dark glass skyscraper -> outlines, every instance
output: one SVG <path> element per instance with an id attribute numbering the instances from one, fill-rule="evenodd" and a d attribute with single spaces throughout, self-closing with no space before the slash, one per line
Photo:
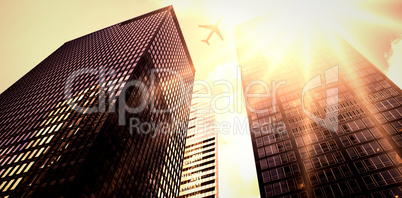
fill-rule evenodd
<path id="1" fill-rule="evenodd" d="M 194 75 L 195 71 L 175 14 L 171 6 L 123 22 L 67 42 L 4 92 L 0 96 L 0 197 L 91 197 L 95 196 L 138 197 L 178 197 L 181 172 L 184 155 L 185 143 Z"/>
<path id="2" fill-rule="evenodd" d="M 235 31 L 235 36 L 239 62 L 242 69 L 242 81 L 247 105 L 252 141 L 261 197 L 397 197 L 402 195 L 402 148 L 402 92 L 398 87 L 348 43 L 339 36 L 315 24 L 294 23 L 297 19 L 292 17 L 290 21 L 278 19 L 279 23 L 270 23 L 277 19 L 270 15 L 270 18 L 260 18 L 238 26 Z"/>

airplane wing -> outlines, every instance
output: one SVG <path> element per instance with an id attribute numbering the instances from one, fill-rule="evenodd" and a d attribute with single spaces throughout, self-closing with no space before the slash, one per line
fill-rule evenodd
<path id="1" fill-rule="evenodd" d="M 212 25 L 199 25 L 199 27 L 200 27 L 212 30 L 214 29 L 214 26 Z"/>
<path id="2" fill-rule="evenodd" d="M 213 31 L 223 40 L 224 40 L 222 35 L 219 29 L 217 28 Z"/>

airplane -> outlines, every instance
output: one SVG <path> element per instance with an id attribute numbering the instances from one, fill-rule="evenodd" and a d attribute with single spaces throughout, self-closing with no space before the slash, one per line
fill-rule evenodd
<path id="1" fill-rule="evenodd" d="M 222 40 L 223 42 L 223 37 L 219 29 L 218 30 L 218 26 L 221 20 L 221 17 L 216 24 L 217 25 L 199 25 L 199 27 L 206 28 L 206 29 L 210 29 L 211 31 L 207 38 L 207 39 L 201 41 L 204 42 L 209 45 L 209 41 L 210 37 L 214 34 L 212 33 L 216 33 Z"/>

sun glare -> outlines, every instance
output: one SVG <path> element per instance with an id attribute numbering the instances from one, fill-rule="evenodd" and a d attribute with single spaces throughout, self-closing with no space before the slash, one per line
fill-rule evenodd
<path id="1" fill-rule="evenodd" d="M 339 54 L 342 55 L 342 51 L 338 46 L 337 34 L 353 45 L 353 47 L 359 50 L 363 55 L 367 55 L 368 50 L 354 42 L 355 32 L 361 32 L 364 37 L 364 28 L 359 24 L 381 24 L 384 28 L 402 29 L 400 24 L 393 19 L 388 19 L 373 12 L 364 5 L 373 1 L 360 1 L 362 0 L 353 1 L 339 0 L 335 1 L 331 0 L 327 1 L 313 0 L 300 1 L 296 0 L 287 0 L 278 2 L 269 1 L 262 3 L 255 2 L 255 4 L 248 2 L 256 7 L 262 7 L 269 8 L 267 11 L 259 13 L 250 8 L 245 6 L 241 13 L 235 18 L 243 22 L 246 19 L 238 19 L 242 16 L 255 15 L 265 16 L 268 25 L 267 25 L 263 31 L 266 34 L 262 36 L 255 36 L 254 38 L 259 40 L 254 41 L 257 49 L 263 49 L 267 43 L 277 46 L 275 53 L 266 50 L 262 50 L 269 59 L 278 60 L 284 58 L 283 50 L 287 48 L 289 44 L 293 43 L 295 37 L 300 38 L 301 33 L 304 37 L 304 43 L 305 55 L 303 64 L 307 67 L 310 65 L 309 58 L 311 51 L 310 41 L 313 34 L 311 33 L 317 31 L 314 27 L 320 27 L 321 31 L 326 32 L 326 36 L 335 38 L 333 43 Z M 349 24 L 351 20 L 356 23 L 352 28 Z M 273 67 L 280 64 L 272 64 Z M 233 20 L 231 24 L 236 24 Z M 260 41 L 262 37 L 265 41 Z M 253 34 L 253 31 L 248 34 Z"/>
<path id="2" fill-rule="evenodd" d="M 369 48 L 357 40 L 366 35 L 367 24 L 377 27 L 402 31 L 400 22 L 393 18 L 386 17 L 373 7 L 383 3 L 378 0 L 287 0 L 278 1 L 270 0 L 264 1 L 254 0 L 231 2 L 224 0 L 187 1 L 183 0 L 165 0 L 164 5 L 173 5 L 176 12 L 180 19 L 189 19 L 192 28 L 205 24 L 214 24 L 218 19 L 222 18 L 219 28 L 225 38 L 223 42 L 213 35 L 211 45 L 207 46 L 200 42 L 206 35 L 197 36 L 192 35 L 188 37 L 190 51 L 195 55 L 195 64 L 197 68 L 196 79 L 204 74 L 209 80 L 212 74 L 220 74 L 218 79 L 227 80 L 234 84 L 235 79 L 227 72 L 231 67 L 220 67 L 218 66 L 229 62 L 227 57 L 238 60 L 244 64 L 248 58 L 259 52 L 265 60 L 250 61 L 250 64 L 259 64 L 257 61 L 263 61 L 270 66 L 264 70 L 263 79 L 276 79 L 275 72 L 280 69 L 295 63 L 290 60 L 286 49 L 291 48 L 297 43 L 303 53 L 296 64 L 301 67 L 300 74 L 305 80 L 309 80 L 319 72 L 314 70 L 313 65 L 318 63 L 312 61 L 322 53 L 318 50 L 312 51 L 318 46 L 312 42 L 316 39 L 316 32 L 320 31 L 331 43 L 331 53 L 336 53 L 337 59 L 325 66 L 332 67 L 336 65 L 338 60 L 347 60 L 350 54 L 345 53 L 341 46 L 343 41 L 339 39 L 339 35 L 348 42 L 364 56 L 369 57 Z M 227 197 L 236 189 L 235 193 L 253 194 L 258 196 L 258 189 L 246 189 L 242 184 L 249 182 L 255 184 L 253 179 L 246 179 L 236 175 L 225 174 L 232 172 L 250 173 L 250 168 L 255 164 L 248 164 L 246 160 L 241 161 L 237 159 L 250 155 L 252 149 L 245 146 L 240 151 L 233 140 L 237 137 L 233 135 L 222 138 L 228 143 L 221 146 L 221 150 L 224 154 L 220 156 L 225 171 L 220 173 L 223 178 L 220 183 L 221 195 Z M 265 20 L 267 25 L 263 27 L 251 27 L 259 32 L 236 31 L 242 28 L 235 28 L 246 22 L 250 24 L 254 20 Z M 231 115 L 219 115 L 218 121 L 230 120 Z M 347 71 L 349 62 L 342 61 L 343 67 Z M 236 52 L 241 51 L 241 56 L 236 56 Z M 233 32 L 241 34 L 236 36 L 236 42 Z M 245 144 L 239 141 L 237 145 Z M 399 48 L 395 47 L 395 54 Z M 239 151 L 233 155 L 234 150 Z M 320 26 L 319 30 L 314 28 Z M 399 59 L 392 62 L 397 63 Z M 243 50 L 241 46 L 246 46 Z"/>

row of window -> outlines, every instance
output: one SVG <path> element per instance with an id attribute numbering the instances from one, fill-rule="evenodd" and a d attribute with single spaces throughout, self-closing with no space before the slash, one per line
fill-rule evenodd
<path id="1" fill-rule="evenodd" d="M 215 138 L 213 137 L 214 138 L 210 138 L 206 140 L 200 141 L 196 143 L 186 146 L 185 154 L 190 153 L 193 151 L 198 150 L 200 150 L 209 146 L 212 146 L 209 144 L 215 144 Z M 191 150 L 190 148 L 191 146 Z"/>
<path id="2" fill-rule="evenodd" d="M 379 111 L 383 111 L 387 110 L 400 106 L 400 105 L 402 102 L 402 96 L 398 96 L 400 97 L 393 98 L 380 102 L 374 104 L 374 105 Z"/>
<path id="3" fill-rule="evenodd" d="M 392 147 L 386 139 L 380 139 L 380 140 L 360 145 L 352 148 L 346 149 L 346 151 L 351 159 L 357 159 L 357 158 L 371 155 L 382 152 L 383 150 L 387 151 L 392 149 Z"/>
<path id="4" fill-rule="evenodd" d="M 368 104 L 372 104 L 378 101 L 380 101 L 394 96 L 398 96 L 400 94 L 395 89 L 391 87 L 391 88 L 386 89 L 373 93 L 360 96 L 360 100 L 361 99 L 363 103 Z"/>
<path id="5" fill-rule="evenodd" d="M 257 147 L 261 147 L 261 146 L 265 145 L 265 146 L 273 143 L 288 139 L 289 137 L 287 133 L 273 133 L 275 134 L 270 134 L 261 138 L 257 138 L 256 141 L 256 143 Z"/>
<path id="6" fill-rule="evenodd" d="M 338 88 L 338 91 L 337 91 L 334 89 L 325 89 L 318 92 L 315 92 L 314 95 L 317 100 L 325 99 L 329 96 L 336 95 L 334 94 L 339 94 L 345 92 L 347 92 L 347 88 L 344 85 L 340 84 L 341 85 L 336 85 L 336 88 Z M 346 93 L 348 94 L 348 98 L 350 93 Z M 327 78 L 326 80 L 328 80 Z M 341 96 L 340 94 L 339 96 Z"/>
<path id="7" fill-rule="evenodd" d="M 261 170 L 263 170 L 269 167 L 270 168 L 272 168 L 281 165 L 296 161 L 296 156 L 294 152 L 295 151 L 289 151 L 289 152 L 276 155 L 263 159 L 260 160 L 260 164 Z"/>
<path id="8" fill-rule="evenodd" d="M 256 114 L 258 119 L 259 118 L 260 118 L 268 116 L 274 114 L 279 111 L 278 105 L 275 105 L 271 107 L 262 107 L 257 104 L 255 109 L 257 114 Z M 269 102 L 263 102 L 264 104 Z M 263 103 L 258 103 L 261 104 Z M 254 117 L 253 120 L 255 119 Z M 251 108 L 250 110 L 252 110 Z"/>
<path id="9" fill-rule="evenodd" d="M 402 187 L 396 187 L 394 188 L 388 189 L 381 191 L 373 192 L 371 195 L 372 198 L 389 198 L 387 197 L 397 198 L 401 196 L 402 194 Z"/>
<path id="10" fill-rule="evenodd" d="M 181 184 L 182 187 L 184 185 L 192 182 L 206 179 L 206 180 L 210 179 L 215 178 L 215 172 L 211 171 L 207 171 L 209 172 L 202 172 L 195 174 L 191 175 L 191 177 L 187 178 L 185 179 L 187 180 L 182 180 L 180 184 Z"/>
<path id="11" fill-rule="evenodd" d="M 50 78 L 46 78 L 47 76 L 40 80 L 38 84 L 36 84 L 40 86 L 35 87 L 33 91 L 27 92 L 29 93 L 24 92 L 25 96 L 27 96 L 23 98 L 29 98 L 30 101 L 22 101 L 20 102 L 28 108 L 22 108 L 26 112 L 32 112 L 36 111 L 31 107 L 38 107 L 38 105 L 46 107 L 52 107 L 51 103 L 52 104 L 56 103 L 56 100 L 50 101 L 52 100 L 48 98 L 54 97 L 55 94 L 49 94 L 48 90 L 54 93 L 61 90 L 57 89 L 63 87 L 55 87 L 56 82 L 61 80 L 65 76 L 69 73 L 72 68 L 67 65 L 63 65 L 65 69 L 58 70 L 56 75 L 52 75 L 52 82 L 45 82 Z M 47 63 L 51 62 L 50 64 L 52 65 L 52 60 L 55 56 L 54 54 L 47 59 Z M 42 91 L 41 86 L 45 86 L 52 87 L 52 90 L 44 89 Z M 54 69 L 47 69 L 49 73 L 54 73 L 56 70 Z M 81 60 L 83 56 L 74 56 L 71 58 L 75 59 L 80 58 Z M 3 114 L 8 116 L 7 117 L 9 120 L 13 117 L 8 114 Z M 40 99 L 41 101 L 40 103 L 36 102 L 35 104 L 35 99 Z M 70 62 L 75 62 L 74 66 L 78 66 L 77 65 L 75 60 L 71 60 Z M 10 105 L 17 103 L 14 101 L 10 102 L 9 100 Z M 60 62 L 53 61 L 53 65 Z M 83 51 L 82 54 L 85 54 L 89 51 Z M 102 65 L 106 65 L 105 62 L 98 64 Z M 121 66 L 116 68 L 118 69 L 124 67 Z M 104 56 L 104 60 L 107 58 Z M 42 105 L 46 103 L 48 105 Z M 92 52 L 91 56 L 94 54 Z M 53 99 L 58 99 L 57 97 Z M 72 52 L 68 52 L 67 54 Z M 48 85 L 51 84 L 51 86 Z M 14 111 L 11 112 L 14 113 Z M 127 44 L 126 47 L 127 49 Z M 118 71 L 120 74 L 119 70 Z"/>
<path id="12" fill-rule="evenodd" d="M 276 114 L 260 118 L 262 117 L 259 117 L 258 119 L 258 123 L 254 119 L 253 124 L 253 126 L 257 126 L 258 127 L 273 123 L 277 121 L 281 121 L 282 120 L 282 116 L 281 113 L 276 113 Z"/>
<path id="13" fill-rule="evenodd" d="M 402 107 L 399 107 L 399 108 L 383 112 L 383 113 L 376 114 L 374 115 L 377 120 L 381 123 L 383 124 L 387 122 L 387 121 L 391 122 L 398 119 L 402 118 Z"/>
<path id="14" fill-rule="evenodd" d="M 333 181 L 352 176 L 352 173 L 348 165 L 341 165 L 343 166 L 335 167 L 321 171 L 318 171 L 314 173 L 309 174 L 309 179 L 312 185 L 322 184 L 324 183 Z"/>
<path id="15" fill-rule="evenodd" d="M 358 89 L 356 89 L 355 93 L 359 96 L 363 96 L 368 95 L 372 93 L 374 93 L 381 90 L 384 90 L 391 87 L 391 86 L 387 81 L 383 80 L 383 81 L 376 82 L 372 84 L 366 85 L 365 86 Z"/>
<path id="16" fill-rule="evenodd" d="M 209 165 L 212 163 L 215 163 L 215 158 L 216 160 L 215 154 L 214 154 L 211 152 L 211 154 L 206 156 L 203 156 L 202 159 L 196 160 L 192 161 L 194 162 L 187 163 L 183 166 L 182 170 L 183 172 L 186 171 L 197 168 Z M 210 150 L 212 151 L 214 150 Z M 185 167 L 187 168 L 184 168 Z"/>
<path id="17" fill-rule="evenodd" d="M 14 190 L 20 182 L 22 178 L 21 176 L 20 178 L 16 179 L 17 180 L 13 179 L 9 181 L 5 181 L 1 184 L 0 185 L 0 189 L 3 193 L 4 192 L 8 190 Z"/>
<path id="18" fill-rule="evenodd" d="M 340 141 L 341 141 L 344 147 L 348 147 L 355 144 L 363 143 L 369 141 L 374 140 L 374 138 L 378 138 L 383 137 L 382 133 L 375 127 L 376 128 L 372 128 L 369 130 L 365 130 L 344 136 L 340 137 Z M 374 137 L 373 135 L 374 133 Z"/>
<path id="19" fill-rule="evenodd" d="M 336 117 L 331 117 L 329 118 L 331 122 L 337 124 L 338 122 L 340 123 L 362 117 L 362 116 L 366 115 L 365 111 L 361 108 L 356 108 L 358 109 L 349 110 L 351 111 L 339 113 Z"/>
<path id="20" fill-rule="evenodd" d="M 50 134 L 59 130 L 64 123 L 57 123 L 46 127 L 42 127 L 41 130 L 33 132 L 20 134 L 16 135 L 13 137 L 8 138 L 8 140 L 6 140 L 0 145 L 4 148 L 0 150 L 1 153 L 0 156 L 2 156 L 16 152 L 20 151 L 23 149 L 27 149 L 30 147 L 34 147 L 39 144 L 40 145 L 40 140 L 48 138 L 49 137 L 44 137 L 37 139 L 33 139 L 41 135 Z M 31 141 L 28 145 L 27 144 L 30 139 Z M 10 145 L 7 148 L 6 145 Z M 28 146 L 22 146 L 26 144 Z M 65 119 L 68 117 L 66 115 Z M 27 141 L 24 143 L 22 142 Z"/>
<path id="21" fill-rule="evenodd" d="M 25 152 L 22 152 L 18 154 L 12 155 L 12 154 L 8 156 L 4 155 L 0 160 L 1 165 L 2 167 L 5 165 L 20 162 L 18 161 L 23 161 L 27 159 L 30 159 L 34 157 L 39 157 L 41 153 L 43 153 L 46 146 L 34 150 L 30 150 Z M 43 142 L 47 139 L 46 144 L 48 144 L 52 138 L 43 138 L 45 139 L 37 139 L 40 141 L 36 141 L 36 143 L 41 142 L 42 144 L 46 142 Z M 39 146 L 41 145 L 40 143 Z M 35 142 L 34 140 L 33 142 Z"/>
<path id="22" fill-rule="evenodd" d="M 9 176 L 13 176 L 14 174 L 18 175 L 18 174 L 27 172 L 30 168 L 34 162 L 33 160 L 32 162 L 28 162 L 21 165 L 11 166 L 7 168 L 9 169 L 5 168 L 1 169 L 0 174 L 1 178 L 3 178 Z M 39 156 L 40 154 L 39 152 L 35 157 Z M 33 156 L 31 155 L 30 157 L 32 158 Z M 26 159 L 30 159 L 29 157 Z M 33 154 L 35 154 L 34 152 Z"/>
<path id="23" fill-rule="evenodd" d="M 193 155 L 193 157 L 188 160 L 184 161 L 183 163 L 183 167 L 184 167 L 190 164 L 196 165 L 195 163 L 202 163 L 200 162 L 205 161 L 209 159 L 210 158 L 211 158 L 215 157 L 215 153 L 213 153 L 208 155 L 204 154 L 201 154 Z M 193 165 L 189 165 L 191 166 Z"/>
<path id="24" fill-rule="evenodd" d="M 400 133 L 402 132 L 402 120 L 398 121 L 395 121 L 390 124 L 383 124 L 383 128 L 385 129 L 388 134 L 393 135 L 391 134 L 396 134 L 397 132 Z"/>
<path id="25" fill-rule="evenodd" d="M 208 165 L 208 167 L 204 167 L 195 169 L 190 169 L 190 171 L 185 173 L 183 170 L 182 175 L 181 177 L 183 178 L 191 176 L 195 174 L 195 175 L 204 173 L 205 172 L 212 171 L 210 170 L 215 170 L 215 165 L 214 167 L 212 164 Z"/>
<path id="26" fill-rule="evenodd" d="M 309 132 L 312 131 L 316 130 L 320 128 L 320 126 L 325 126 L 325 125 L 324 121 L 320 120 L 318 122 L 319 124 L 315 123 L 317 122 L 312 122 L 308 124 L 299 125 L 299 126 L 292 128 L 291 129 L 292 133 L 296 136 L 304 134 Z"/>
<path id="27" fill-rule="evenodd" d="M 288 134 L 286 130 L 286 125 L 282 122 L 275 122 L 264 126 L 260 128 L 253 128 L 251 129 L 251 133 L 254 134 L 255 138 L 270 134 L 278 134 L 282 136 L 282 139 L 287 139 L 289 138 Z"/>
<path id="28" fill-rule="evenodd" d="M 373 171 L 379 169 L 392 166 L 393 164 L 397 165 L 402 163 L 402 161 L 399 155 L 395 152 L 391 152 L 389 153 L 376 156 L 359 161 L 354 162 L 354 166 L 355 166 L 359 173 L 364 173 L 369 171 Z"/>
<path id="29" fill-rule="evenodd" d="M 305 188 L 305 183 L 302 177 L 297 177 L 294 179 L 290 179 L 283 181 L 278 182 L 271 184 L 266 185 L 264 186 L 265 194 L 268 197 L 285 193 L 297 190 L 301 190 Z"/>
<path id="30" fill-rule="evenodd" d="M 401 170 L 402 172 L 402 168 L 399 168 L 399 172 L 398 169 L 392 169 L 369 175 L 362 177 L 363 180 L 366 186 L 370 189 L 380 187 L 387 185 L 391 185 L 393 184 L 402 182 L 402 176 L 400 172 Z"/>
<path id="31" fill-rule="evenodd" d="M 398 120 L 400 121 L 395 121 L 391 123 L 392 125 L 399 133 L 402 132 L 402 120 Z"/>
<path id="32" fill-rule="evenodd" d="M 302 115 L 290 117 L 290 115 L 287 121 L 291 127 L 296 126 L 298 126 L 300 124 L 305 123 L 303 124 L 307 123 L 314 122 L 313 120 L 306 116 L 307 115 L 303 113 Z M 322 115 L 318 112 L 320 111 L 314 111 L 316 112 L 311 112 L 314 116 L 318 116 L 318 117 Z"/>
<path id="33" fill-rule="evenodd" d="M 337 134 L 350 133 L 364 129 L 368 127 L 371 127 L 375 125 L 369 117 L 363 117 L 365 118 L 355 120 L 344 124 L 341 124 L 340 127 L 342 130 L 343 131 L 339 130 Z"/>
<path id="34" fill-rule="evenodd" d="M 215 197 L 214 195 L 216 192 L 216 190 L 215 186 L 210 187 L 197 189 L 193 191 L 189 191 L 182 193 L 185 195 L 180 195 L 179 198 L 188 198 L 193 197 L 199 195 L 204 196 L 207 198 Z"/>
<path id="35" fill-rule="evenodd" d="M 215 177 L 205 178 L 201 180 L 201 176 L 199 179 L 194 178 L 194 179 L 186 181 L 189 183 L 183 184 L 185 183 L 181 183 L 180 189 L 180 193 L 181 191 L 184 195 L 186 193 L 185 191 L 193 190 L 197 189 L 198 190 L 210 187 L 210 186 L 214 186 L 211 184 L 215 184 Z"/>
<path id="36" fill-rule="evenodd" d="M 398 147 L 402 147 L 402 136 L 400 135 L 394 135 L 396 136 L 392 136 L 392 138 L 394 141 L 398 146 Z"/>
<path id="37" fill-rule="evenodd" d="M 341 152 L 337 151 L 337 152 L 332 153 L 316 157 L 303 161 L 304 166 L 307 171 L 311 171 L 315 169 L 320 169 L 320 168 L 333 165 L 337 163 L 341 163 L 345 161 L 345 160 Z"/>
<path id="38" fill-rule="evenodd" d="M 325 153 L 327 153 L 332 150 L 336 150 L 338 147 L 335 142 L 334 140 L 329 140 L 318 144 L 307 146 L 299 149 L 300 154 L 302 158 L 313 157 L 311 156 L 319 155 Z"/>
<path id="39" fill-rule="evenodd" d="M 351 97 L 346 98 L 345 94 L 346 95 L 350 95 L 351 96 L 349 92 L 345 92 L 344 94 L 340 93 L 336 95 L 326 97 L 325 99 L 318 100 L 320 107 L 325 108 L 325 107 L 335 105 L 339 103 L 339 102 L 343 102 L 347 100 L 351 99 Z"/>
<path id="40" fill-rule="evenodd" d="M 356 180 L 352 179 L 345 182 L 341 182 L 319 188 L 313 189 L 315 197 L 319 198 L 320 197 L 340 197 L 344 196 L 346 197 L 351 195 L 351 194 L 360 192 L 361 190 L 358 183 L 357 184 Z"/>
<path id="41" fill-rule="evenodd" d="M 355 101 L 357 100 L 351 99 L 353 100 L 344 101 L 346 102 L 341 102 L 336 105 L 328 106 L 327 107 L 323 109 L 326 114 L 341 112 L 352 108 L 358 107 L 360 105 Z"/>
<path id="42" fill-rule="evenodd" d="M 332 136 L 331 132 L 330 132 L 327 130 L 321 130 L 323 131 L 318 131 L 311 133 L 298 137 L 295 138 L 296 143 L 297 147 L 298 147 L 315 143 L 319 142 L 326 139 L 330 139 Z"/>
<path id="43" fill-rule="evenodd" d="M 300 98 L 286 102 L 282 102 L 282 106 L 285 111 L 289 109 L 294 108 L 301 106 L 301 98 Z"/>
<path id="44" fill-rule="evenodd" d="M 42 145 L 46 145 L 50 143 L 54 136 L 52 133 L 56 132 L 66 123 L 57 123 L 53 124 L 55 122 L 53 121 L 51 126 L 43 127 L 38 131 L 25 134 L 25 137 L 30 136 L 25 143 L 21 143 L 17 144 L 19 140 L 13 144 L 15 145 L 10 147 L 3 150 L 2 157 L 0 160 L 0 165 L 2 168 L 0 171 L 0 176 L 3 178 L 7 176 L 12 176 L 15 174 L 19 174 L 23 172 L 27 172 L 30 168 L 34 162 L 28 162 L 24 164 L 16 165 L 12 165 L 8 168 L 4 167 L 8 164 L 11 164 L 25 161 L 25 160 L 39 157 L 42 153 L 46 153 L 46 149 L 50 148 Z M 50 115 L 56 115 L 62 107 L 60 107 L 55 110 L 50 112 Z M 49 120 L 45 119 L 42 124 L 49 124 Z M 31 150 L 22 150 L 24 149 L 29 149 Z M 34 138 L 38 136 L 40 138 Z M 21 150 L 23 152 L 17 152 Z M 37 148 L 33 150 L 32 148 Z M 8 152 L 10 154 L 7 156 Z M 60 102 L 58 106 L 61 104 Z M 35 135 L 35 137 L 32 136 Z"/>
<path id="45" fill-rule="evenodd" d="M 263 182 L 266 183 L 268 182 L 277 180 L 292 176 L 300 173 L 300 169 L 298 164 L 296 163 L 294 164 L 285 166 L 269 170 L 270 171 L 264 171 L 262 174 Z"/>
<path id="46" fill-rule="evenodd" d="M 258 154 L 260 159 L 261 158 L 267 156 L 269 156 L 286 151 L 288 151 L 292 149 L 293 148 L 291 143 L 290 140 L 286 140 L 286 141 L 271 145 L 267 146 L 264 148 L 262 148 L 258 149 Z"/>

